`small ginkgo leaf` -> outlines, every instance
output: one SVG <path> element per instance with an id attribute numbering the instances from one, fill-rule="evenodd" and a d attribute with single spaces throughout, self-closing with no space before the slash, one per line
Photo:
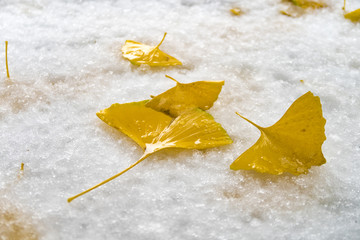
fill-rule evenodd
<path id="1" fill-rule="evenodd" d="M 351 12 L 343 14 L 345 18 L 350 20 L 355 23 L 358 22 L 360 22 L 360 9 L 358 9 Z M 345 11 L 346 0 L 344 0 L 344 5 L 342 9 Z"/>
<path id="2" fill-rule="evenodd" d="M 243 12 L 240 8 L 236 7 L 231 9 L 230 10 L 230 11 L 233 15 L 238 16 L 243 14 Z"/>
<path id="3" fill-rule="evenodd" d="M 280 13 L 287 16 L 296 18 L 301 16 L 307 13 L 309 9 L 316 9 L 323 8 L 327 6 L 326 4 L 320 1 L 300 0 L 283 0 L 283 2 L 288 3 L 288 8 L 285 10 L 280 10 Z"/>
<path id="4" fill-rule="evenodd" d="M 176 86 L 159 95 L 152 98 L 146 105 L 146 106 L 154 109 L 155 110 L 169 114 L 171 116 L 176 117 L 189 110 L 197 107 L 203 110 L 206 110 L 212 107 L 214 102 L 216 101 L 224 83 L 224 81 L 199 81 L 186 84 L 181 83 L 170 77 L 166 75 L 166 77 L 170 78 L 176 82 Z"/>
<path id="5" fill-rule="evenodd" d="M 230 167 L 233 171 L 241 169 L 248 170 L 255 170 L 262 173 L 279 174 L 287 172 L 297 175 L 307 173 L 310 166 L 318 166 L 324 164 L 326 161 L 321 151 L 321 147 L 326 138 L 324 128 L 326 120 L 323 118 L 321 105 L 319 97 L 314 96 L 310 91 L 299 98 L 291 105 L 282 118 L 271 127 L 264 128 L 259 126 L 238 114 L 240 116 L 256 127 L 261 131 L 261 135 L 258 141 L 233 162 Z"/>
<path id="6" fill-rule="evenodd" d="M 172 118 L 160 112 L 154 110 L 144 106 L 149 101 L 147 100 L 143 101 L 122 104 L 116 103 L 112 105 L 108 108 L 100 111 L 96 114 L 99 118 L 109 125 L 121 131 L 127 135 L 131 138 L 145 150 L 145 145 L 152 142 L 154 138 L 158 136 L 162 130 L 166 128 L 171 122 Z"/>
<path id="7" fill-rule="evenodd" d="M 146 150 L 151 149 L 152 152 L 155 149 L 174 148 L 197 149 L 202 149 L 215 147 L 232 143 L 231 139 L 219 123 L 217 123 L 211 115 L 200 109 L 195 108 L 179 116 L 153 140 L 152 144 L 146 144 Z"/>
<path id="8" fill-rule="evenodd" d="M 141 145 L 145 145 L 145 149 L 144 153 L 139 160 L 124 170 L 108 179 L 68 199 L 69 202 L 82 195 L 116 178 L 129 170 L 157 151 L 167 148 L 202 149 L 220 146 L 232 143 L 232 141 L 220 124 L 216 122 L 211 115 L 199 109 L 193 109 L 177 117 L 174 121 L 170 123 L 164 129 L 164 124 L 169 121 L 170 117 L 160 112 L 156 115 L 152 109 L 145 110 L 144 102 L 124 104 L 113 105 L 100 115 L 100 118 L 110 125 L 125 133 Z M 146 118 L 140 114 L 150 114 L 145 120 L 150 120 L 151 124 L 143 123 L 136 127 L 129 126 L 135 122 Z M 141 134 L 151 133 L 155 131 L 155 135 L 151 134 L 152 141 L 149 142 L 150 138 L 141 138 Z M 150 126 L 150 131 L 145 128 Z M 138 120 L 127 120 L 133 118 Z M 161 123 L 156 123 L 157 119 Z M 157 135 L 156 138 L 152 136 Z M 144 129 L 138 129 L 138 127 Z M 137 111 L 140 113 L 135 113 Z"/>
<path id="9" fill-rule="evenodd" d="M 167 33 L 165 33 L 160 43 L 156 46 L 151 46 L 130 40 L 127 40 L 121 50 L 122 50 L 123 57 L 127 59 L 132 63 L 136 65 L 146 64 L 152 66 L 165 66 L 182 65 L 182 63 L 177 59 L 163 52 L 159 48 L 163 42 Z"/>
<path id="10" fill-rule="evenodd" d="M 355 23 L 358 22 L 360 22 L 360 9 L 356 9 L 358 10 L 355 10 L 351 12 L 344 14 L 344 16 L 345 18 L 350 20 Z"/>
<path id="11" fill-rule="evenodd" d="M 287 0 L 292 3 L 296 6 L 300 7 L 304 9 L 310 8 L 312 9 L 316 9 L 326 7 L 326 4 L 322 2 L 313 1 L 309 0 Z"/>
<path id="12" fill-rule="evenodd" d="M 284 10 L 280 10 L 279 12 L 283 15 L 290 17 L 295 17 L 295 16 L 288 12 Z"/>

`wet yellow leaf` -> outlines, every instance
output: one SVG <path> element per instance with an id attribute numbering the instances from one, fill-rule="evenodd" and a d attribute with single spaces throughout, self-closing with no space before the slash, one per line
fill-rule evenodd
<path id="1" fill-rule="evenodd" d="M 286 11 L 282 10 L 280 10 L 280 13 L 283 15 L 290 17 L 294 17 L 292 14 Z"/>
<path id="2" fill-rule="evenodd" d="M 357 9 L 357 10 L 344 14 L 344 17 L 347 19 L 351 20 L 353 22 L 360 22 L 360 9 Z"/>
<path id="3" fill-rule="evenodd" d="M 299 0 L 283 0 L 283 2 L 288 3 L 288 8 L 285 10 L 280 10 L 280 13 L 286 16 L 297 18 L 295 17 L 299 17 L 307 13 L 309 9 L 314 9 L 323 8 L 327 6 L 326 4 L 320 1 Z"/>
<path id="4" fill-rule="evenodd" d="M 351 12 L 343 14 L 345 18 L 350 20 L 355 23 L 358 22 L 360 22 L 360 9 L 358 9 Z M 344 0 L 344 5 L 342 9 L 343 9 L 345 13 L 345 10 L 346 0 Z"/>
<path id="5" fill-rule="evenodd" d="M 152 98 L 146 105 L 146 106 L 165 113 L 170 115 L 174 117 L 178 116 L 184 112 L 197 107 L 201 109 L 206 110 L 212 107 L 214 102 L 216 101 L 224 83 L 224 81 L 199 81 L 186 84 L 181 83 L 172 78 L 167 76 L 176 82 L 176 86 L 159 95 Z"/>
<path id="6" fill-rule="evenodd" d="M 247 119 L 241 116 L 256 127 L 261 131 L 261 135 L 258 141 L 233 162 L 230 167 L 233 171 L 241 169 L 248 170 L 255 170 L 259 172 L 274 174 L 280 174 L 287 172 L 297 175 L 307 173 L 310 166 L 318 166 L 324 164 L 326 161 L 321 151 L 321 147 L 326 138 L 324 128 L 326 120 L 323 118 L 321 105 L 319 97 L 314 96 L 310 91 L 296 100 L 290 107 L 279 121 L 270 127 L 264 128 L 259 126 Z"/>
<path id="7" fill-rule="evenodd" d="M 217 123 L 211 115 L 200 109 L 195 108 L 179 116 L 153 140 L 152 144 L 147 144 L 146 147 L 147 151 L 152 152 L 157 149 L 172 148 L 199 149 L 211 148 L 232 143 L 231 139 L 219 123 Z"/>
<path id="8" fill-rule="evenodd" d="M 147 100 L 143 101 L 122 104 L 116 103 L 112 105 L 108 108 L 100 111 L 96 114 L 99 118 L 109 125 L 119 130 L 127 135 L 131 138 L 144 149 L 146 144 L 151 143 L 155 137 L 159 135 L 161 131 L 167 127 L 171 122 L 172 118 L 162 113 L 146 107 L 145 108 L 145 104 L 149 101 Z"/>
<path id="9" fill-rule="evenodd" d="M 167 33 L 165 33 L 160 43 L 156 46 L 150 46 L 137 42 L 131 40 L 127 40 L 121 50 L 122 50 L 123 57 L 127 59 L 132 63 L 136 65 L 146 64 L 152 66 L 162 66 L 183 65 L 180 61 L 173 57 L 163 52 L 159 48 L 164 40 Z"/>
<path id="10" fill-rule="evenodd" d="M 326 7 L 326 4 L 322 2 L 319 2 L 307 0 L 287 0 L 290 2 L 297 6 L 298 6 L 304 9 L 309 8 L 316 9 Z"/>
<path id="11" fill-rule="evenodd" d="M 242 14 L 243 14 L 243 13 L 240 8 L 236 8 L 238 7 L 230 9 L 230 11 L 233 15 L 237 15 L 238 16 Z"/>
<path id="12" fill-rule="evenodd" d="M 87 190 L 68 199 L 69 202 L 82 195 L 112 180 L 126 172 L 141 162 L 153 153 L 166 148 L 204 149 L 232 143 L 232 141 L 220 124 L 216 122 L 211 115 L 199 109 L 193 109 L 177 117 L 170 123 L 171 119 L 170 117 L 145 106 L 143 102 L 124 104 L 114 104 L 109 108 L 98 113 L 98 116 L 108 124 L 118 129 L 126 134 L 136 141 L 140 145 L 145 147 L 144 153 L 138 161 L 119 173 Z M 140 125 L 135 124 L 138 120 L 142 121 Z M 150 137 L 141 138 L 143 134 Z M 165 123 L 169 125 L 164 127 Z M 142 116 L 148 114 L 150 116 Z M 145 122 L 149 120 L 149 123 Z"/>

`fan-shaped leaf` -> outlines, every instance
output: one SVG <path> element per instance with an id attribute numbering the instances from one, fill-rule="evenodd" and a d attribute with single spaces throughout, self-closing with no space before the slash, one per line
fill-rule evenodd
<path id="1" fill-rule="evenodd" d="M 150 108 L 145 107 L 145 101 L 125 104 L 114 104 L 109 108 L 98 113 L 98 116 L 108 124 L 120 130 L 136 141 L 141 146 L 145 147 L 145 152 L 139 160 L 126 169 L 106 180 L 68 199 L 69 202 L 82 195 L 118 177 L 132 168 L 152 154 L 162 149 L 171 148 L 201 149 L 214 147 L 232 143 L 232 141 L 220 124 L 216 122 L 211 115 L 199 109 L 193 109 L 179 116 L 170 124 L 171 118 L 163 113 L 154 110 Z M 141 124 L 137 126 L 136 121 L 141 121 Z M 163 126 L 168 122 L 168 126 Z M 148 114 L 150 116 L 141 116 Z"/>
<path id="2" fill-rule="evenodd" d="M 348 19 L 355 23 L 358 22 L 360 22 L 360 9 L 358 9 L 351 12 L 347 13 L 344 13 L 344 17 L 347 19 Z M 345 11 L 346 4 L 346 0 L 344 0 L 344 5 L 342 9 Z"/>
<path id="3" fill-rule="evenodd" d="M 163 38 L 161 42 L 156 46 L 150 46 L 137 42 L 131 40 L 127 40 L 121 50 L 122 50 L 123 57 L 127 59 L 132 63 L 136 65 L 146 64 L 152 66 L 164 66 L 179 65 L 183 65 L 180 61 L 173 57 L 161 51 L 159 47 L 165 39 L 166 33 L 165 33 Z"/>
<path id="4" fill-rule="evenodd" d="M 155 110 L 163 112 L 175 117 L 189 110 L 197 107 L 206 110 L 212 107 L 214 102 L 216 101 L 224 83 L 224 81 L 199 81 L 186 84 L 181 83 L 170 77 L 166 75 L 169 78 L 176 81 L 176 86 L 159 95 L 152 98 L 146 105 L 146 106 L 154 109 Z"/>
<path id="5" fill-rule="evenodd" d="M 172 148 L 199 149 L 211 148 L 232 143 L 231 139 L 219 123 L 217 123 L 211 115 L 197 108 L 189 111 L 179 116 L 153 140 L 152 144 L 146 144 L 146 148 L 151 150 L 155 149 Z"/>
<path id="6" fill-rule="evenodd" d="M 143 101 L 122 104 L 116 103 L 112 105 L 108 108 L 100 111 L 96 114 L 99 118 L 109 125 L 121 131 L 127 135 L 131 138 L 144 149 L 146 144 L 152 142 L 154 138 L 158 136 L 171 122 L 172 118 L 162 113 L 146 107 L 145 108 L 145 104 L 149 101 L 147 100 Z"/>
<path id="7" fill-rule="evenodd" d="M 350 20 L 355 23 L 356 22 L 360 22 L 360 9 L 356 9 L 358 10 L 355 10 L 351 12 L 344 14 L 344 16 L 345 18 Z"/>
<path id="8" fill-rule="evenodd" d="M 321 148 L 322 144 L 325 140 L 324 126 L 326 121 L 322 115 L 321 103 L 319 97 L 314 96 L 310 91 L 296 100 L 290 107 L 281 119 L 271 127 L 265 128 L 259 126 L 244 117 L 243 118 L 255 126 L 261 131 L 261 135 L 258 141 L 250 148 L 246 151 L 231 164 L 230 168 L 234 170 L 244 169 L 273 174 L 280 174 L 287 172 L 297 175 L 308 172 L 308 170 L 311 166 L 324 164 L 326 161 L 322 153 Z"/>
<path id="9" fill-rule="evenodd" d="M 314 9 L 326 7 L 326 4 L 322 2 L 318 1 L 304 0 L 287 0 L 295 5 L 305 9 L 307 8 L 311 8 Z"/>

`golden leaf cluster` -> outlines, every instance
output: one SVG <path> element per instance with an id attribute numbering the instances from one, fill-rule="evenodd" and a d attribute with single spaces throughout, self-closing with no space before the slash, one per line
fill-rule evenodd
<path id="1" fill-rule="evenodd" d="M 188 83 L 181 83 L 173 78 L 165 75 L 177 83 L 174 87 L 147 100 L 120 104 L 116 103 L 98 112 L 97 116 L 108 125 L 117 129 L 132 139 L 142 148 L 144 152 L 140 159 L 126 169 L 89 189 L 68 199 L 69 202 L 82 195 L 112 180 L 126 172 L 157 151 L 168 148 L 201 149 L 216 147 L 233 143 L 231 139 L 223 127 L 206 111 L 212 107 L 221 91 L 224 81 L 200 81 Z M 236 112 L 242 118 L 257 128 L 261 134 L 257 142 L 238 157 L 229 167 L 233 170 L 254 170 L 258 172 L 278 175 L 286 172 L 295 175 L 306 174 L 312 166 L 320 166 L 326 162 L 322 152 L 322 144 L 326 140 L 325 131 L 326 120 L 323 116 L 320 98 L 311 92 L 307 92 L 296 100 L 291 105 L 280 120 L 270 127 L 262 127 Z M 167 66 L 182 65 L 181 61 L 158 49 L 165 39 L 166 32 L 158 45 L 152 46 L 130 40 L 127 40 L 121 50 L 124 58 L 136 65 L 146 64 L 150 66 Z M 298 12 L 281 11 L 282 14 L 293 17 L 301 15 L 306 9 L 314 9 L 323 8 L 327 6 L 324 2 L 307 0 L 283 0 L 293 6 Z M 360 9 L 344 14 L 344 17 L 354 22 L 360 22 Z M 244 12 L 238 7 L 229 10 L 234 15 L 240 15 Z M 344 1 L 344 12 L 346 2 Z"/>
<path id="2" fill-rule="evenodd" d="M 231 139 L 221 125 L 215 121 L 213 117 L 208 113 L 204 111 L 210 108 L 217 99 L 223 85 L 223 81 L 214 82 L 208 81 L 200 81 L 187 84 L 183 84 L 168 76 L 166 76 L 177 82 L 176 86 L 154 97 L 150 100 L 122 104 L 116 103 L 107 108 L 97 113 L 97 116 L 108 125 L 117 129 L 125 134 L 135 141 L 145 151 L 140 159 L 129 167 L 121 172 L 95 186 L 87 190 L 68 199 L 69 202 L 82 195 L 108 182 L 121 175 L 132 168 L 152 154 L 163 149 L 169 148 L 202 149 L 216 147 L 232 143 Z"/>

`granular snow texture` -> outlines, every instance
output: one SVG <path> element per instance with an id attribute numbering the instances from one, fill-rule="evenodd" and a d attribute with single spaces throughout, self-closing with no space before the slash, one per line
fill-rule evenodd
<path id="1" fill-rule="evenodd" d="M 266 0 L 242 1 L 196 0 L 73 1 L 65 0 L 2 0 L 0 4 L 0 46 L 7 40 L 9 44 L 8 54 L 11 79 L 6 78 L 4 57 L 0 57 L 0 219 L 1 239 L 9 239 L 7 234 L 16 226 L 31 239 L 180 239 L 315 239 L 358 239 L 360 235 L 360 107 L 360 25 L 343 18 L 342 1 L 326 0 L 328 7 L 309 12 L 297 18 L 292 18 L 279 13 L 286 5 L 280 1 Z M 205 150 L 165 150 L 155 154 L 119 178 L 69 203 L 68 198 L 112 176 L 136 161 L 142 154 L 141 148 L 129 138 L 98 119 L 95 113 L 117 102 L 122 103 L 145 100 L 174 86 L 174 82 L 164 77 L 165 73 L 184 83 L 202 80 L 226 80 L 218 100 L 209 111 L 226 130 L 234 141 L 231 145 Z M 312 167 L 307 175 L 295 176 L 288 174 L 276 176 L 248 171 L 232 171 L 228 167 L 238 156 L 255 143 L 260 134 L 258 130 L 235 114 L 236 110 L 261 126 L 270 126 L 280 118 L 292 102 L 309 90 L 321 98 L 327 139 L 322 147 L 327 163 L 319 167 Z M 120 49 L 126 40 L 132 40 L 156 46 L 165 32 L 169 33 L 160 49 L 182 61 L 183 66 L 153 68 L 133 65 L 122 57 Z M 360 9 L 360 1 L 348 0 L 347 10 Z M 232 16 L 229 11 L 232 7 L 241 7 L 245 13 L 240 16 Z M 22 161 L 25 165 L 23 176 L 20 171 Z M 4 56 L 4 48 L 0 47 L 0 56 Z"/>

